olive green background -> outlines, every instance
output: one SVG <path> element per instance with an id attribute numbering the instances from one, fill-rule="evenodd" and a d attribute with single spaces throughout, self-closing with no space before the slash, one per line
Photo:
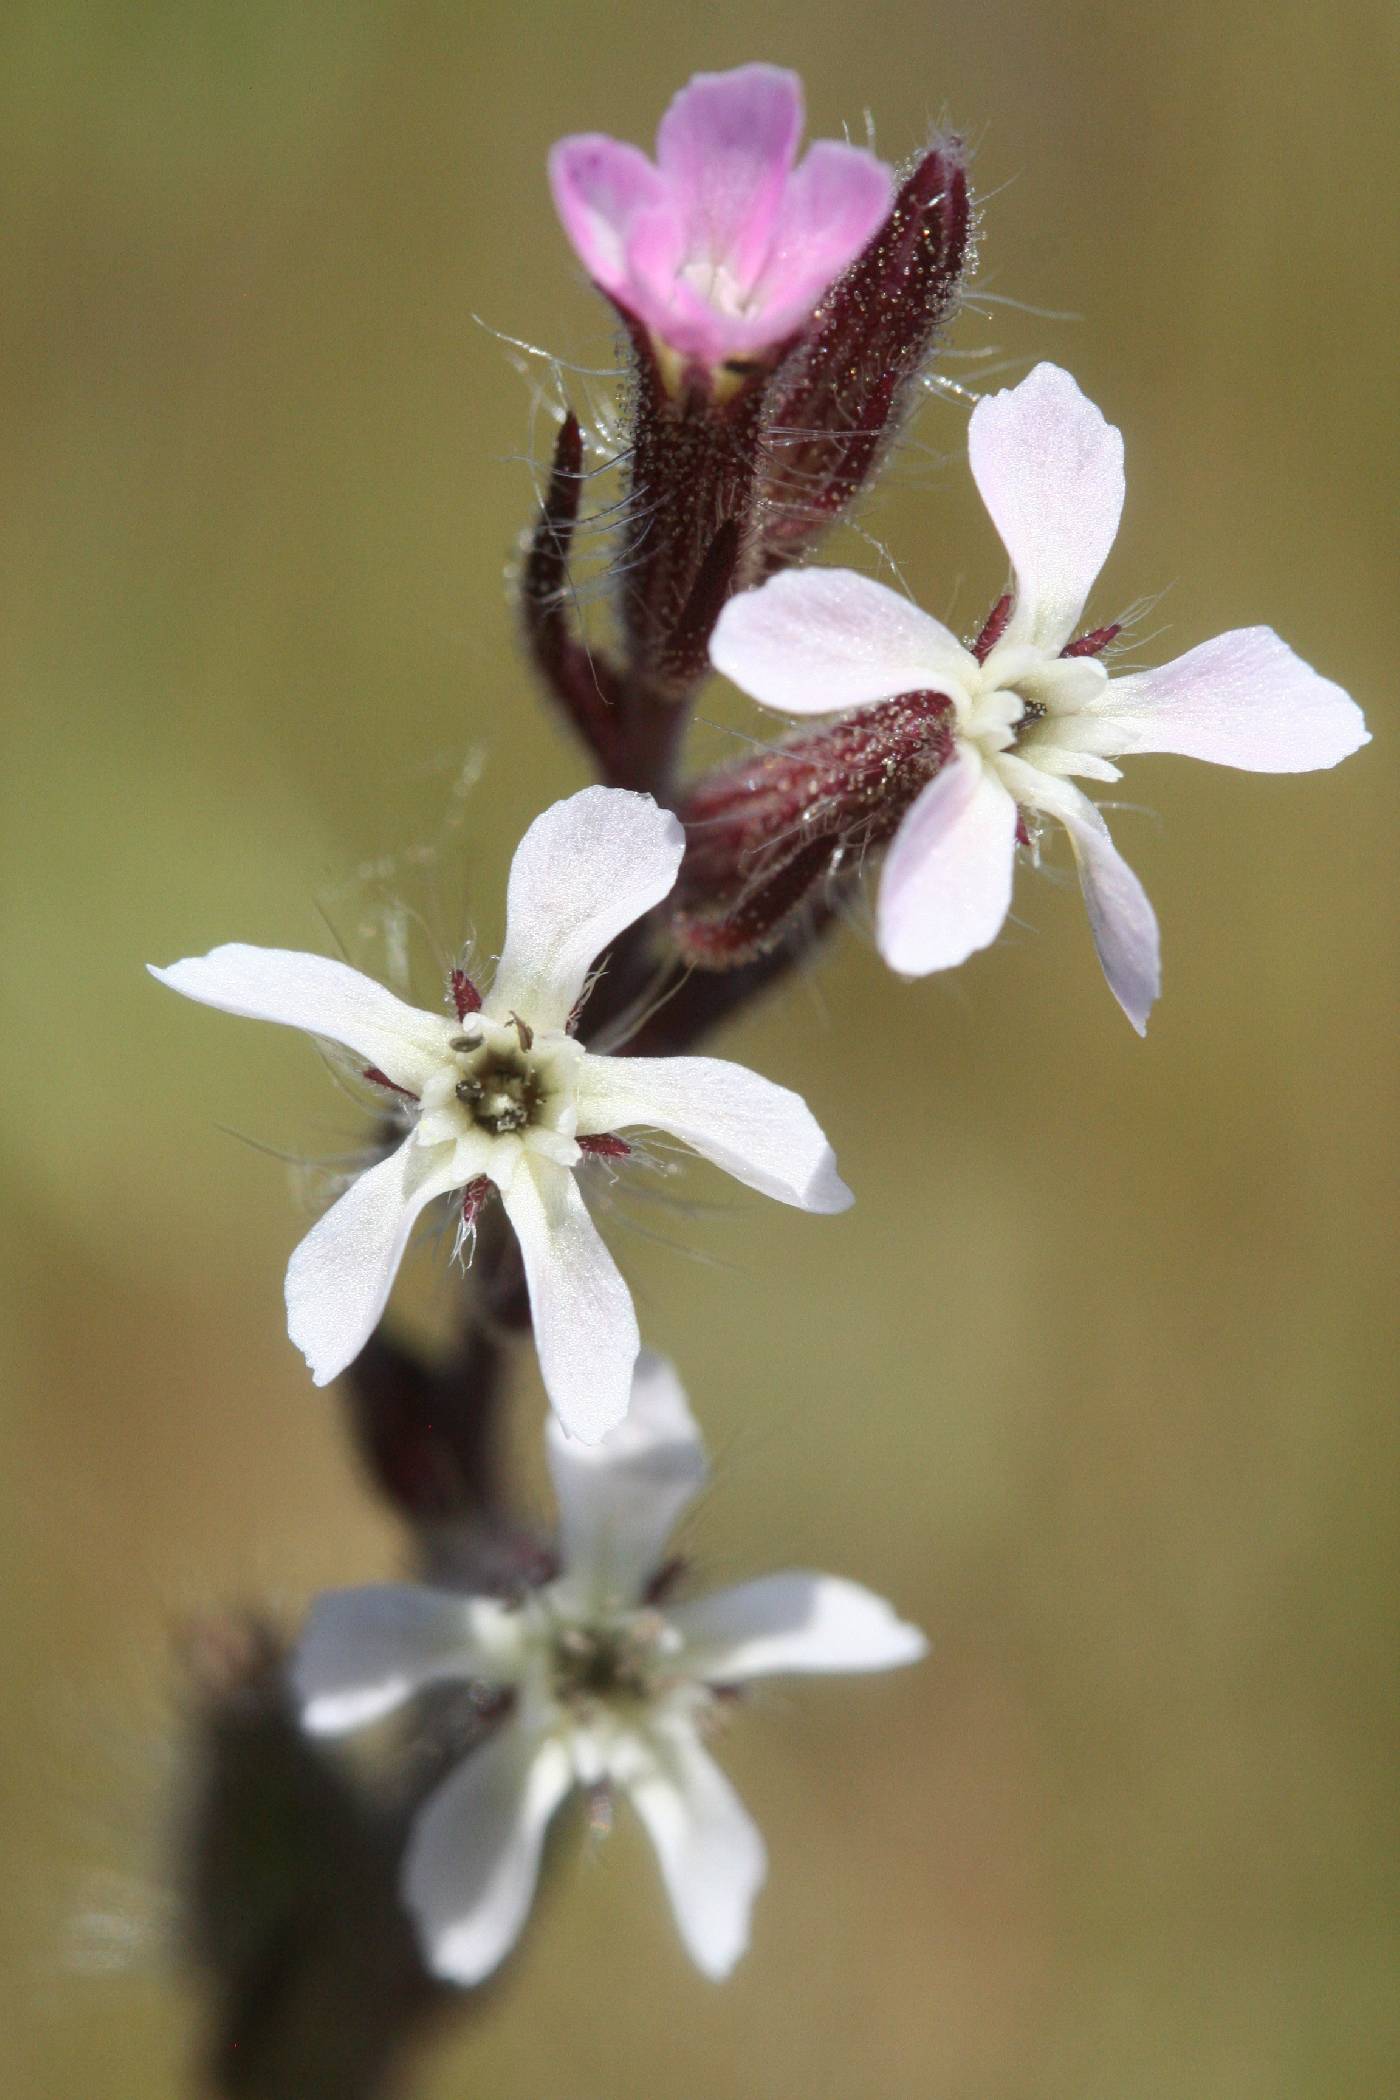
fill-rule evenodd
<path id="1" fill-rule="evenodd" d="M 599 128 L 642 141 L 687 73 L 765 55 L 803 70 L 817 136 L 875 117 L 891 158 L 947 114 L 975 139 L 986 294 L 957 323 L 950 375 L 1062 360 L 1127 435 L 1130 502 L 1094 617 L 1156 592 L 1149 660 L 1234 625 L 1268 622 L 1368 706 L 1377 744 L 1331 776 L 1261 779 L 1162 757 L 1133 765 L 1114 830 L 1161 912 L 1167 991 L 1144 1045 L 1103 988 L 1073 886 L 1023 873 L 1007 935 L 957 975 L 902 987 L 859 933 L 722 1047 L 804 1092 L 833 1136 L 859 1204 L 834 1222 L 781 1212 L 697 1167 L 683 1196 L 621 1205 L 613 1231 L 651 1340 L 677 1357 L 717 1455 L 718 1482 L 689 1539 L 718 1580 L 792 1563 L 846 1570 L 929 1628 L 935 1653 L 917 1672 L 780 1689 L 743 1718 L 722 1750 L 773 1851 L 749 1959 L 722 1990 L 688 1970 L 634 1828 L 571 1863 L 490 2015 L 426 2063 L 422 2093 L 659 2100 L 1370 2100 L 1397 2084 L 1387 1792 L 1393 1136 L 1388 930 L 1394 868 L 1393 225 L 1385 216 L 1395 20 L 1369 4 L 947 5 L 472 6 L 14 2 L 0 32 L 0 342 L 5 750 L 3 1568 L 6 2094 L 151 2100 L 186 2092 L 192 2013 L 167 1973 L 170 1628 L 193 1611 L 257 1597 L 293 1616 L 313 1589 L 391 1571 L 397 1549 L 280 1326 L 280 1271 L 307 1212 L 277 1156 L 344 1152 L 357 1123 L 304 1041 L 178 1004 L 140 968 L 232 938 L 313 948 L 360 935 L 377 890 L 409 898 L 439 942 L 496 941 L 508 854 L 528 818 L 586 777 L 519 665 L 504 577 L 548 434 L 548 376 L 477 324 L 605 369 L 610 330 L 553 223 L 543 155 L 561 132 Z M 959 464 L 966 408 L 936 398 L 865 520 L 930 608 L 970 626 L 1002 583 L 1001 555 Z M 440 1322 L 449 1286 L 426 1249 L 400 1293 L 405 1320 Z M 703 746 L 772 727 L 716 687 Z M 534 1447 L 541 1401 L 532 1375 L 516 1403 L 523 1447 Z"/>

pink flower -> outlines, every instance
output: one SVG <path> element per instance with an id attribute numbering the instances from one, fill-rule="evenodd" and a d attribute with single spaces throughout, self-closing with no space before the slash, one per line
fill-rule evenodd
<path id="1" fill-rule="evenodd" d="M 699 74 L 675 97 L 658 127 L 655 165 L 638 148 L 595 133 L 560 140 L 550 155 L 551 190 L 566 233 L 593 280 L 620 307 L 681 357 L 709 366 L 760 356 L 786 343 L 885 221 L 894 195 L 891 171 L 869 153 L 840 142 L 818 141 L 794 167 L 803 121 L 802 85 L 795 73 L 756 63 L 725 74 Z"/>
<path id="2" fill-rule="evenodd" d="M 1019 385 L 978 402 L 968 431 L 970 467 L 1013 569 L 1013 594 L 997 606 L 973 649 L 894 591 L 849 571 L 789 572 L 730 602 L 719 620 L 710 652 L 716 667 L 762 704 L 791 715 L 836 713 L 919 691 L 946 695 L 952 710 L 954 755 L 919 792 L 896 832 L 882 873 L 877 940 L 887 963 L 907 976 L 957 965 L 996 938 L 1010 906 L 1016 838 L 1052 818 L 1069 834 L 1101 963 L 1116 998 L 1140 1033 L 1159 989 L 1158 929 L 1143 887 L 1114 847 L 1101 813 L 1071 776 L 1112 783 L 1121 777 L 1113 759 L 1138 752 L 1170 752 L 1264 773 L 1329 768 L 1369 740 L 1361 712 L 1338 686 L 1318 675 L 1266 627 L 1236 630 L 1204 643 L 1161 668 L 1112 678 L 1098 654 L 1119 630 L 1109 627 L 1074 639 L 1088 595 L 1116 537 L 1124 496 L 1122 437 L 1062 369 L 1042 363 Z"/>

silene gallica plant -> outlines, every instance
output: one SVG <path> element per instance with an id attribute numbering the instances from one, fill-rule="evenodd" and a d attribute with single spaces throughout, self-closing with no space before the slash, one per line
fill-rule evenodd
<path id="1" fill-rule="evenodd" d="M 570 566 L 593 460 L 577 417 L 565 412 L 517 586 L 523 648 L 541 693 L 569 726 L 595 781 L 536 815 L 516 850 L 498 959 L 462 955 L 426 1009 L 329 957 L 229 944 L 153 972 L 189 1000 L 305 1031 L 325 1044 L 366 1104 L 365 1164 L 290 1257 L 286 1325 L 318 1385 L 345 1374 L 347 1424 L 372 1480 L 404 1527 L 413 1581 L 324 1596 L 290 1646 L 263 1624 L 230 1625 L 200 1641 L 187 1934 L 216 2009 L 210 2063 L 223 2090 L 328 2093 L 372 2100 L 429 2013 L 480 1985 L 521 1940 L 557 1809 L 577 1791 L 598 1825 L 622 1801 L 646 1826 L 684 1945 L 707 1976 L 725 1976 L 745 1951 L 765 1849 L 708 1746 L 757 1678 L 913 1664 L 924 1636 L 846 1576 L 779 1573 L 705 1595 L 667 1538 L 706 1478 L 703 1446 L 675 1371 L 643 1348 L 631 1295 L 592 1215 L 595 1195 L 670 1139 L 776 1200 L 821 1216 L 852 1202 L 818 1118 L 781 1080 L 698 1050 L 724 1023 L 821 953 L 865 871 L 878 866 L 877 945 L 902 977 L 951 968 L 994 940 L 1009 910 L 1015 866 L 1057 826 L 1069 837 L 1104 975 L 1139 1032 L 1160 989 L 1158 924 L 1089 792 L 1136 752 L 1171 752 L 1265 773 L 1330 767 L 1367 741 L 1357 706 L 1262 626 L 1227 633 L 1154 670 L 1114 671 L 1118 624 L 1085 624 L 1124 506 L 1123 439 L 1066 372 L 1048 363 L 972 408 L 967 460 L 1010 567 L 1007 589 L 967 639 L 874 578 L 811 561 L 826 531 L 856 507 L 902 435 L 973 263 L 973 218 L 961 141 L 941 136 L 897 170 L 847 142 L 803 142 L 801 83 L 774 66 L 694 78 L 662 116 L 653 154 L 592 132 L 556 144 L 547 171 L 563 233 L 620 325 L 628 357 L 616 464 L 625 481 L 606 633 L 580 628 Z M 380 1325 L 415 1222 L 438 1213 L 462 1275 L 456 1343 L 430 1362 Z M 542 1538 L 504 1479 L 499 1430 L 512 1359 L 532 1340 L 553 1410 L 545 1432 L 559 1525 Z M 688 774 L 685 734 L 712 669 L 793 726 L 739 761 Z"/>

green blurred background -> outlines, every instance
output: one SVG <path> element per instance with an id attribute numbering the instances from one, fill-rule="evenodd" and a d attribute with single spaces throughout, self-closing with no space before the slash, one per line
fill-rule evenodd
<path id="1" fill-rule="evenodd" d="M 530 816 L 585 777 L 518 664 L 504 576 L 550 426 L 493 329 L 603 367 L 611 338 L 552 221 L 542 162 L 557 134 L 596 127 L 641 140 L 687 73 L 766 56 L 802 69 L 818 136 L 873 112 L 892 158 L 946 113 L 976 140 L 986 292 L 1076 320 L 974 301 L 955 348 L 1067 363 L 1128 437 L 1129 508 L 1096 613 L 1162 589 L 1160 655 L 1238 623 L 1268 622 L 1369 707 L 1378 743 L 1334 776 L 1262 780 L 1158 758 L 1135 764 L 1115 828 L 1164 921 L 1167 995 L 1142 1045 L 1104 990 L 1071 887 L 1022 877 L 1014 927 L 960 974 L 901 989 L 857 936 L 723 1047 L 805 1092 L 835 1137 L 859 1207 L 834 1223 L 780 1213 L 697 1169 L 697 1215 L 632 1205 L 616 1232 L 651 1341 L 676 1355 L 720 1460 L 692 1541 L 719 1578 L 803 1562 L 857 1574 L 931 1630 L 933 1660 L 891 1680 L 799 1687 L 750 1714 L 725 1751 L 774 1855 L 749 1960 L 722 1991 L 687 1970 L 633 1829 L 570 1869 L 489 2018 L 430 2059 L 422 2090 L 582 2100 L 1133 2100 L 1381 2095 L 1397 2089 L 1387 1797 L 1393 1136 L 1387 943 L 1394 823 L 1387 729 L 1393 682 L 1393 223 L 1384 216 L 1395 16 L 1372 5 L 947 5 L 469 6 L 11 0 L 0 35 L 6 923 L 4 1633 L 5 2093 L 152 2100 L 185 2092 L 192 2013 L 167 1973 L 170 1626 L 194 1610 L 254 1596 L 293 1614 L 313 1589 L 391 1571 L 397 1549 L 279 1324 L 281 1270 L 302 1219 L 273 1150 L 336 1152 L 355 1123 L 303 1042 L 176 1005 L 140 968 L 229 938 L 323 948 L 378 884 L 423 904 L 439 937 L 496 939 L 508 852 Z M 1001 584 L 1000 555 L 957 462 L 965 410 L 936 399 L 864 523 L 892 546 L 916 595 L 966 626 Z M 445 1287 L 425 1256 L 404 1291 L 405 1318 L 439 1319 Z M 717 689 L 702 744 L 722 752 L 753 715 Z"/>

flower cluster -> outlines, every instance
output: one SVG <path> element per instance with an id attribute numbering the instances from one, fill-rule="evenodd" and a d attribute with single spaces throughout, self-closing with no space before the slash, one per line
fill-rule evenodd
<path id="1" fill-rule="evenodd" d="M 643 1349 L 631 1296 L 590 1211 L 591 1190 L 645 1162 L 645 1133 L 671 1138 L 759 1193 L 816 1214 L 851 1203 L 824 1132 L 797 1094 L 741 1065 L 693 1052 L 697 1041 L 812 951 L 862 864 L 883 851 L 876 933 L 883 958 L 904 978 L 955 966 L 994 940 L 1009 911 L 1017 850 L 1036 854 L 1047 821 L 1069 834 L 1104 975 L 1139 1031 L 1159 991 L 1158 932 L 1151 906 L 1079 781 L 1114 783 L 1122 756 L 1169 751 L 1264 773 L 1330 767 L 1367 740 L 1358 707 L 1263 626 L 1225 633 L 1156 670 L 1110 674 L 1120 624 L 1082 625 L 1124 505 L 1123 440 L 1066 373 L 1046 363 L 972 411 L 968 463 L 1010 564 L 1010 585 L 966 643 L 891 589 L 847 570 L 795 566 L 860 496 L 898 436 L 973 254 L 964 156 L 956 139 L 933 143 L 897 176 L 869 151 L 821 140 L 800 159 L 802 92 L 794 75 L 758 64 L 693 80 L 661 119 L 655 157 L 594 133 L 563 140 L 549 162 L 555 205 L 580 261 L 620 318 L 632 356 L 611 633 L 588 638 L 573 624 L 570 561 L 587 471 L 581 425 L 567 414 L 521 576 L 521 619 L 532 665 L 602 776 L 531 822 L 511 864 L 505 937 L 493 972 L 453 968 L 439 1007 L 415 1007 L 340 961 L 232 944 L 152 973 L 190 1000 L 305 1030 L 348 1058 L 379 1103 L 371 1161 L 294 1250 L 286 1276 L 287 1325 L 319 1386 L 348 1370 L 373 1474 L 408 1524 L 419 1583 L 344 1591 L 315 1604 L 289 1670 L 306 1731 L 319 1740 L 398 1714 L 427 1734 L 394 1798 L 417 1789 L 398 1884 L 432 1972 L 470 1986 L 491 1973 L 520 1935 L 538 1877 L 546 1828 L 569 1791 L 626 1796 L 649 1832 L 684 1943 L 704 1972 L 725 1975 L 744 1948 L 765 1851 L 706 1745 L 749 1681 L 771 1674 L 885 1669 L 922 1656 L 924 1639 L 868 1591 L 835 1577 L 789 1572 L 692 1600 L 665 1542 L 705 1479 L 704 1451 L 675 1372 Z M 545 1432 L 559 1515 L 557 1547 L 540 1547 L 489 1474 L 486 1453 L 511 1336 L 530 1330 L 553 1412 Z M 415 1222 L 433 1207 L 482 1249 L 467 1271 L 456 1351 L 432 1369 L 377 1332 Z M 736 763 L 684 781 L 678 770 L 695 693 L 712 668 L 786 719 L 825 718 Z M 467 1741 L 453 1727 L 454 1699 L 474 1716 Z"/>

